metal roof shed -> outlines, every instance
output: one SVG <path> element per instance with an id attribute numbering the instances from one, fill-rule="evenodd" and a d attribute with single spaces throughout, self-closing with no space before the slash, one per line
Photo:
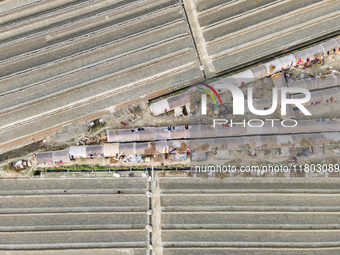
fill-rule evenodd
<path id="1" fill-rule="evenodd" d="M 167 99 L 163 99 L 163 100 L 156 102 L 152 104 L 151 103 L 150 109 L 153 114 L 154 115 L 156 116 L 157 115 L 165 113 L 165 109 L 170 110 L 170 107 L 168 103 Z"/>
<path id="2" fill-rule="evenodd" d="M 244 146 L 244 142 L 243 139 L 231 137 L 232 138 L 221 139 L 221 143 L 226 144 L 227 144 L 227 147 L 224 149 L 235 150 L 239 150 Z"/>
<path id="3" fill-rule="evenodd" d="M 213 146 L 212 147 L 213 141 L 213 139 L 191 139 L 190 141 L 191 149 L 192 151 L 197 152 L 204 152 L 211 151 Z"/>
<path id="4" fill-rule="evenodd" d="M 216 151 L 216 149 L 219 150 L 227 149 L 228 148 L 227 143 L 227 139 L 223 138 L 222 139 L 214 138 L 216 139 L 212 139 L 211 143 L 209 145 L 209 149 L 207 150 L 212 151 Z"/>
<path id="5" fill-rule="evenodd" d="M 311 92 L 311 99 L 307 102 L 302 104 L 305 105 L 310 105 L 312 103 L 314 104 L 316 102 L 321 102 L 321 103 L 325 102 L 325 95 L 323 91 L 313 91 L 315 92 Z M 297 99 L 305 98 L 307 96 L 304 94 L 295 94 L 290 96 L 292 97 L 290 98 Z"/>
<path id="6" fill-rule="evenodd" d="M 310 129 L 309 131 L 312 133 L 315 132 L 323 132 L 325 128 L 325 126 L 324 122 L 318 122 L 315 120 L 311 120 L 313 121 L 309 121 Z"/>
<path id="7" fill-rule="evenodd" d="M 151 111 L 155 116 L 161 114 L 165 113 L 165 110 L 170 111 L 178 107 L 180 107 L 190 103 L 190 96 L 189 91 L 184 92 L 184 93 L 167 98 L 158 102 L 154 103 L 150 106 Z"/>
<path id="8" fill-rule="evenodd" d="M 275 136 L 267 136 L 263 137 L 264 136 L 260 137 L 261 139 L 261 146 L 259 146 L 263 149 L 268 148 L 278 148 L 279 146 L 277 139 L 277 137 Z"/>
<path id="9" fill-rule="evenodd" d="M 272 78 L 273 82 L 275 87 L 278 88 L 287 87 L 287 84 L 284 76 L 283 74 L 277 78 Z"/>
<path id="10" fill-rule="evenodd" d="M 87 158 L 86 150 L 86 146 L 71 146 L 69 150 L 70 156 L 76 158 Z"/>
<path id="11" fill-rule="evenodd" d="M 282 64 L 283 65 L 281 66 L 285 68 L 291 65 L 292 63 L 295 64 L 296 58 L 291 54 L 286 56 L 285 56 L 279 59 Z"/>
<path id="12" fill-rule="evenodd" d="M 337 44 L 340 49 L 340 37 L 336 37 L 338 38 L 334 38 L 334 39 L 337 43 Z"/>
<path id="13" fill-rule="evenodd" d="M 311 104 L 311 102 L 315 103 L 316 102 L 320 102 L 322 103 L 326 101 L 325 95 L 323 90 L 319 91 L 317 91 L 311 92 L 311 98 L 309 102 L 305 103 L 306 105 Z"/>
<path id="14" fill-rule="evenodd" d="M 291 144 L 294 144 L 294 147 L 300 147 L 301 146 L 300 142 L 298 138 L 300 136 L 295 135 L 291 135 L 292 139 L 293 139 L 293 143 Z"/>
<path id="15" fill-rule="evenodd" d="M 171 129 L 169 132 L 168 128 L 166 131 L 165 128 L 156 128 L 154 131 L 154 140 L 162 140 L 171 139 L 171 134 L 172 130 Z M 170 128 L 172 129 L 172 127 Z"/>
<path id="16" fill-rule="evenodd" d="M 317 85 L 317 81 L 316 79 L 308 78 L 304 80 L 307 86 L 308 91 L 309 90 L 313 90 L 318 88 Z"/>
<path id="17" fill-rule="evenodd" d="M 340 92 L 339 88 L 335 87 L 336 88 L 331 88 L 323 90 L 323 91 L 325 95 L 325 99 L 328 100 L 333 97 L 334 98 L 339 98 L 340 96 Z"/>
<path id="18" fill-rule="evenodd" d="M 336 40 L 332 39 L 333 40 L 327 41 L 321 44 L 324 49 L 325 49 L 325 55 L 327 55 L 327 51 L 329 51 L 330 54 L 333 53 L 333 49 L 336 49 L 338 46 L 339 48 L 339 46 Z"/>
<path id="19" fill-rule="evenodd" d="M 170 110 L 172 110 L 173 109 L 184 105 L 181 94 L 179 95 L 175 95 L 177 96 L 170 97 L 167 99 L 169 106 Z"/>
<path id="20" fill-rule="evenodd" d="M 268 74 L 272 74 L 278 72 L 282 70 L 282 64 L 279 59 L 275 59 L 275 60 L 268 62 L 264 64 L 267 69 Z"/>
<path id="21" fill-rule="evenodd" d="M 247 126 L 244 127 L 243 124 L 235 124 L 235 126 L 231 127 L 230 127 L 232 134 L 232 136 L 240 136 L 246 133 L 247 131 Z"/>
<path id="22" fill-rule="evenodd" d="M 309 122 L 307 121 L 298 121 L 298 122 L 297 126 L 293 127 L 283 127 L 279 130 L 283 132 L 284 134 L 285 130 L 284 132 L 285 129 L 287 133 L 308 133 L 310 129 Z M 290 125 L 294 125 L 295 122 L 293 121 L 287 120 L 285 123 L 285 125 L 290 126 Z M 292 123 L 289 123 L 290 122 Z"/>
<path id="23" fill-rule="evenodd" d="M 215 129 L 213 126 L 206 125 L 202 126 L 200 126 L 202 132 L 203 129 L 204 131 L 204 137 L 208 137 L 211 138 L 216 136 L 217 130 L 223 130 L 223 126 L 220 124 L 221 125 L 216 125 Z M 203 135 L 200 136 L 203 137 Z"/>
<path id="24" fill-rule="evenodd" d="M 335 142 L 339 142 L 340 140 L 340 133 L 326 133 L 322 134 L 324 135 L 326 139 L 330 139 Z"/>
<path id="25" fill-rule="evenodd" d="M 103 154 L 103 145 L 90 145 L 86 147 L 86 151 L 87 157 L 90 157 L 92 155 L 94 157 L 101 157 L 105 156 Z"/>
<path id="26" fill-rule="evenodd" d="M 324 130 L 325 132 L 340 131 L 340 123 L 336 121 L 326 121 L 326 124 L 322 126 L 324 126 Z"/>
<path id="27" fill-rule="evenodd" d="M 67 150 L 54 151 L 53 154 L 53 162 L 62 163 L 66 162 L 70 162 L 69 151 L 69 149 L 65 149 Z"/>
<path id="28" fill-rule="evenodd" d="M 116 156 L 117 153 L 119 153 L 119 143 L 106 143 L 104 144 L 103 145 L 103 151 L 104 157 L 111 157 Z"/>
<path id="29" fill-rule="evenodd" d="M 211 85 L 214 87 L 218 84 L 221 84 L 234 85 L 238 86 L 238 82 L 239 83 L 236 75 L 232 75 L 234 76 L 227 77 L 223 79 L 217 81 L 210 84 Z"/>
<path id="30" fill-rule="evenodd" d="M 176 149 L 177 150 L 172 153 L 174 153 L 185 152 L 187 149 L 188 147 L 190 150 L 190 140 L 172 140 L 170 141 L 166 141 L 166 146 L 170 148 L 171 146 L 173 150 L 175 147 Z M 183 151 L 179 151 L 181 148 L 182 150 L 184 146 L 184 150 Z"/>
<path id="31" fill-rule="evenodd" d="M 147 153 L 149 148 L 151 148 L 152 144 L 151 146 L 151 143 L 145 142 L 143 143 L 135 143 L 135 153 L 138 154 L 149 154 L 151 153 Z"/>
<path id="32" fill-rule="evenodd" d="M 249 147 L 254 149 L 259 147 L 260 145 L 261 147 L 261 140 L 260 136 L 250 136 L 248 137 L 242 137 L 244 143 L 250 145 L 248 146 L 251 146 Z"/>
<path id="33" fill-rule="evenodd" d="M 254 75 L 251 70 L 246 70 L 246 71 L 239 73 L 236 75 L 238 80 L 238 84 L 236 85 L 240 86 L 247 83 L 253 82 L 255 80 Z"/>
<path id="34" fill-rule="evenodd" d="M 309 89 L 307 83 L 306 84 L 305 80 L 296 80 L 298 81 L 292 81 L 287 83 L 288 87 L 299 88 Z M 295 94 L 293 91 L 291 94 Z"/>
<path id="35" fill-rule="evenodd" d="M 126 155 L 131 155 L 129 154 L 135 155 L 137 154 L 135 148 L 135 144 L 137 143 L 119 143 L 119 152 L 120 152 Z"/>
<path id="36" fill-rule="evenodd" d="M 200 138 L 207 137 L 206 126 L 202 125 L 193 125 L 192 127 L 191 125 L 190 132 L 190 137 L 193 138 Z"/>
<path id="37" fill-rule="evenodd" d="M 107 133 L 107 138 L 108 142 L 126 142 L 130 141 L 139 140 L 139 136 L 138 132 L 131 132 L 132 129 L 117 129 L 113 130 L 109 130 Z"/>
<path id="38" fill-rule="evenodd" d="M 185 92 L 181 94 L 183 103 L 185 105 L 190 104 L 190 92 L 188 91 L 186 92 Z"/>
<path id="39" fill-rule="evenodd" d="M 267 121 L 269 122 L 264 122 L 264 124 L 262 128 L 262 133 L 258 133 L 260 134 L 264 134 L 262 135 L 269 134 L 275 134 L 279 133 L 279 132 L 281 125 L 279 122 L 275 122 L 275 120 L 272 124 L 272 121 Z"/>
<path id="40" fill-rule="evenodd" d="M 37 164 L 54 164 L 53 156 L 53 152 L 39 152 L 38 154 L 37 152 L 36 158 Z"/>
<path id="41" fill-rule="evenodd" d="M 310 51 L 312 55 L 311 58 L 314 58 L 314 54 L 318 55 L 320 53 L 324 55 L 325 53 L 325 52 L 324 48 L 320 45 L 317 45 L 312 47 L 308 50 Z"/>
<path id="42" fill-rule="evenodd" d="M 176 148 L 175 144 L 171 141 L 167 142 L 168 141 L 157 141 L 155 144 L 155 153 L 158 154 L 167 153 Z"/>
<path id="43" fill-rule="evenodd" d="M 277 143 L 281 148 L 284 147 L 291 147 L 295 142 L 292 136 L 288 135 L 280 135 L 276 137 L 277 139 Z"/>
<path id="44" fill-rule="evenodd" d="M 299 134 L 301 135 L 295 136 L 299 142 L 300 147 L 306 147 L 311 146 L 319 143 L 316 143 L 315 138 L 313 135 L 303 134 Z"/>
<path id="45" fill-rule="evenodd" d="M 253 125 L 251 126 L 247 125 L 246 128 L 246 130 L 242 129 L 244 131 L 245 131 L 244 135 L 255 135 L 262 134 L 263 132 L 264 125 L 267 123 L 265 121 L 262 127 L 260 126 L 262 123 L 257 121 L 253 121 L 249 123 L 251 124 L 249 125 Z M 270 124 L 269 122 L 268 124 Z"/>
<path id="46" fill-rule="evenodd" d="M 305 63 L 307 58 L 309 57 L 309 58 L 313 55 L 308 49 L 304 49 L 306 50 L 299 51 L 293 54 L 296 59 L 297 60 L 301 59 L 302 60 L 303 58 L 303 63 Z"/>
<path id="47" fill-rule="evenodd" d="M 224 127 L 220 124 L 221 125 L 216 125 L 215 129 L 210 126 L 208 127 L 207 131 L 210 135 L 210 137 L 214 137 L 219 136 L 217 137 L 225 136 L 229 136 L 233 133 L 231 133 L 231 129 L 228 127 Z"/>
<path id="48" fill-rule="evenodd" d="M 173 130 L 170 132 L 169 132 L 171 136 L 172 139 L 181 139 L 186 138 L 185 130 L 183 126 L 175 126 L 175 130 Z"/>
<path id="49" fill-rule="evenodd" d="M 314 140 L 316 145 L 325 145 L 326 143 L 330 143 L 334 140 L 329 137 L 325 135 L 325 133 L 321 134 L 313 134 L 309 135 L 309 138 Z"/>
<path id="50" fill-rule="evenodd" d="M 333 74 L 329 74 L 331 75 L 327 75 L 319 77 L 316 78 L 317 86 L 317 88 L 324 88 L 336 86 L 338 85 L 338 81 L 337 77 Z"/>
<path id="51" fill-rule="evenodd" d="M 157 139 L 155 135 L 156 130 L 160 130 L 158 129 L 164 130 L 164 128 L 144 128 L 144 131 L 139 131 L 138 133 L 139 137 L 139 141 L 150 141 L 155 140 Z"/>
<path id="52" fill-rule="evenodd" d="M 260 79 L 264 77 L 268 76 L 268 74 L 269 74 L 267 69 L 265 65 L 261 65 L 256 67 L 255 67 L 251 69 L 252 72 L 254 76 L 255 81 L 256 79 Z"/>

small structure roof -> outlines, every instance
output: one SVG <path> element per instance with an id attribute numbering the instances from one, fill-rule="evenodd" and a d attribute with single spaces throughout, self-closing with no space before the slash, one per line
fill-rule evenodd
<path id="1" fill-rule="evenodd" d="M 166 140 L 182 138 L 190 138 L 190 130 L 185 128 L 185 126 L 171 126 L 171 130 L 169 130 L 169 127 L 145 127 L 143 131 L 137 131 L 131 132 L 132 129 L 122 129 L 108 130 L 107 134 L 108 142 L 119 142 L 142 141 L 147 141 Z"/>
<path id="2" fill-rule="evenodd" d="M 70 162 L 69 151 L 69 149 L 64 149 L 66 150 L 54 151 L 53 154 L 53 162 Z"/>
<path id="3" fill-rule="evenodd" d="M 287 87 L 287 84 L 284 76 L 283 74 L 281 75 L 280 76 L 276 78 L 272 78 L 273 82 L 275 87 L 278 88 Z"/>
<path id="4" fill-rule="evenodd" d="M 36 158 L 37 164 L 52 164 L 59 163 L 70 162 L 69 151 L 69 149 L 64 149 L 66 150 L 55 151 L 45 152 L 41 152 L 37 153 Z"/>
<path id="5" fill-rule="evenodd" d="M 69 150 L 70 156 L 73 156 L 75 158 L 85 158 L 87 157 L 86 150 L 86 146 L 71 146 Z"/>
<path id="6" fill-rule="evenodd" d="M 49 164 L 54 164 L 53 156 L 53 152 L 39 152 L 38 154 L 37 152 L 36 158 L 37 164 L 44 164 L 48 163 Z"/>
<path id="7" fill-rule="evenodd" d="M 186 92 L 161 100 L 152 104 L 151 104 L 150 108 L 153 115 L 157 116 L 157 115 L 165 113 L 165 111 L 170 111 L 175 109 L 176 108 L 181 107 L 185 105 L 190 103 L 190 96 L 189 91 L 186 91 Z"/>
<path id="8" fill-rule="evenodd" d="M 261 65 L 256 67 L 255 67 L 251 69 L 252 72 L 254 76 L 254 79 L 260 79 L 268 75 L 269 74 L 267 69 L 265 65 Z"/>
<path id="9" fill-rule="evenodd" d="M 310 78 L 294 81 L 292 81 L 288 82 L 288 86 L 291 87 L 304 88 L 310 90 L 326 88 L 328 88 L 340 85 L 340 78 L 338 75 L 330 74 L 329 75 L 319 76 L 315 77 L 315 79 Z"/>
<path id="10" fill-rule="evenodd" d="M 104 144 L 103 145 L 103 151 L 104 157 L 111 157 L 116 156 L 117 153 L 119 153 L 119 143 L 106 143 Z"/>
<path id="11" fill-rule="evenodd" d="M 92 155 L 94 157 L 99 157 L 104 156 L 103 153 L 103 145 L 89 145 L 87 146 L 86 147 L 86 153 L 87 157 L 91 156 Z"/>

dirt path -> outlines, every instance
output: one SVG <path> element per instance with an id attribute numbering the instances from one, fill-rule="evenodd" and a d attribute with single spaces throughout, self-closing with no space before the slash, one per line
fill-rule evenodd
<path id="1" fill-rule="evenodd" d="M 152 204 L 153 210 L 152 220 L 153 232 L 152 238 L 153 248 L 154 246 L 153 254 L 159 255 L 163 255 L 163 251 L 161 235 L 161 193 L 158 183 L 156 187 L 156 188 L 153 192 Z"/>

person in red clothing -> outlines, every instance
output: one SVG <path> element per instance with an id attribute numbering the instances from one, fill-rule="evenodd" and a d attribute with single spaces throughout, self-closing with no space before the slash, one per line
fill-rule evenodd
<path id="1" fill-rule="evenodd" d="M 121 125 L 122 123 L 125 127 L 126 123 L 124 122 L 120 122 Z"/>

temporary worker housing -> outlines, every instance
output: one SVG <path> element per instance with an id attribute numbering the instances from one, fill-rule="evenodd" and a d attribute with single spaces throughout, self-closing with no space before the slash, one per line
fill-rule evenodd
<path id="1" fill-rule="evenodd" d="M 299 120 L 297 127 L 283 127 L 280 121 L 265 121 L 262 127 L 250 127 L 246 121 L 244 128 L 243 124 L 238 124 L 233 127 L 226 126 L 225 128 L 222 124 L 218 124 L 214 127 L 211 125 L 189 125 L 187 130 L 184 126 L 180 126 L 174 130 L 168 131 L 167 127 L 154 128 L 154 132 L 151 132 L 152 128 L 145 128 L 145 130 L 141 132 L 150 132 L 150 136 L 152 141 L 163 140 L 173 140 L 183 138 L 183 133 L 187 139 L 211 138 L 218 137 L 231 137 L 238 136 L 259 135 L 282 134 L 308 133 L 321 132 L 334 132 L 332 131 L 340 132 L 340 126 L 339 119 L 331 120 L 314 120 Z M 120 130 L 115 130 L 116 134 L 107 142 L 114 141 L 135 142 L 144 141 L 142 136 L 140 137 L 127 137 L 123 131 L 121 135 Z M 292 120 L 285 120 L 284 125 L 289 126 L 294 126 L 295 122 Z M 249 122 L 253 126 L 259 126 L 263 123 L 257 122 Z M 107 134 L 112 133 L 110 129 Z M 175 135 L 179 133 L 179 137 Z M 177 131 L 182 129 L 182 132 Z M 119 144 L 120 148 L 123 145 Z"/>
<path id="2" fill-rule="evenodd" d="M 280 127 L 272 128 L 267 127 L 257 129 L 259 133 L 265 134 L 267 130 L 274 130 L 276 133 L 281 131 L 283 134 L 287 130 L 301 134 L 297 135 L 279 135 L 257 136 L 223 137 L 212 137 L 208 138 L 210 132 L 222 135 L 225 131 L 235 133 L 239 135 L 249 130 L 247 128 L 211 129 L 207 126 L 202 130 L 202 126 L 197 126 L 190 131 L 196 135 L 205 134 L 205 139 L 203 135 L 199 138 L 187 140 L 158 141 L 145 143 L 122 143 L 111 146 L 99 145 L 85 146 L 92 155 L 96 151 L 104 151 L 103 147 L 108 149 L 101 156 L 111 157 L 116 155 L 118 149 L 120 154 L 129 155 L 133 155 L 146 154 L 151 155 L 167 153 L 184 153 L 188 150 L 194 153 L 224 150 L 224 151 L 262 148 L 262 149 L 271 148 L 321 146 L 327 146 L 331 144 L 336 146 L 340 146 L 340 132 L 333 132 L 329 133 L 329 131 L 339 131 L 339 122 L 332 122 L 328 125 L 323 123 L 312 124 L 311 122 L 305 122 L 300 126 L 295 128 L 280 130 Z M 64 150 L 55 152 L 42 152 L 37 154 L 37 163 L 41 164 L 45 163 L 50 164 L 69 161 L 69 150 Z M 307 134 L 304 132 L 319 132 L 317 133 Z M 320 130 L 327 131 L 324 133 L 319 133 Z M 91 158 L 94 156 L 85 156 Z"/>
<path id="3" fill-rule="evenodd" d="M 325 89 L 317 91 L 312 91 L 311 94 L 311 99 L 307 102 L 303 104 L 305 105 L 309 105 L 314 104 L 323 103 L 331 101 L 337 101 L 340 97 L 340 88 L 338 87 L 334 88 Z M 295 99 L 298 98 L 304 98 L 305 96 L 305 94 L 295 94 L 290 96 L 290 97 Z"/>
<path id="4" fill-rule="evenodd" d="M 314 90 L 332 87 L 336 86 L 340 86 L 340 75 L 330 74 L 328 75 L 318 76 L 314 78 L 300 79 L 302 80 L 292 81 L 287 83 L 288 87 L 292 87 L 303 88 L 310 90 Z"/>
<path id="5" fill-rule="evenodd" d="M 321 146 L 327 146 L 331 144 L 340 145 L 340 135 L 339 131 L 334 133 L 314 134 L 287 135 L 263 136 L 256 136 L 238 137 L 207 139 L 195 139 L 191 140 L 191 147 L 192 151 L 196 152 L 202 152 L 224 150 L 242 150 L 246 148 L 249 149 L 258 149 L 277 148 L 298 147 Z"/>
<path id="6" fill-rule="evenodd" d="M 146 141 L 165 140 L 185 138 L 190 138 L 190 130 L 185 128 L 185 126 L 170 126 L 168 127 L 159 127 L 155 128 L 151 127 L 145 127 L 143 131 L 135 131 L 135 129 L 132 133 L 130 129 L 123 129 L 107 130 L 107 141 L 111 143 L 112 142 L 119 142 L 142 141 Z"/>
<path id="7" fill-rule="evenodd" d="M 66 150 L 61 151 L 43 152 L 38 153 L 36 158 L 38 164 L 50 164 L 61 163 L 70 161 L 70 157 L 79 158 L 109 157 L 117 156 L 117 154 L 130 155 L 140 155 L 138 154 L 146 155 L 144 154 L 151 155 L 169 153 L 185 153 L 188 149 L 190 150 L 190 140 L 171 140 L 169 141 L 157 141 L 153 142 L 133 143 L 117 143 L 96 145 L 78 146 L 77 147 L 73 146 Z M 86 152 L 84 155 L 84 150 Z"/>
<path id="8" fill-rule="evenodd" d="M 41 152 L 36 155 L 37 164 L 50 164 L 61 163 L 70 162 L 69 148 L 64 150 L 48 152 Z"/>

